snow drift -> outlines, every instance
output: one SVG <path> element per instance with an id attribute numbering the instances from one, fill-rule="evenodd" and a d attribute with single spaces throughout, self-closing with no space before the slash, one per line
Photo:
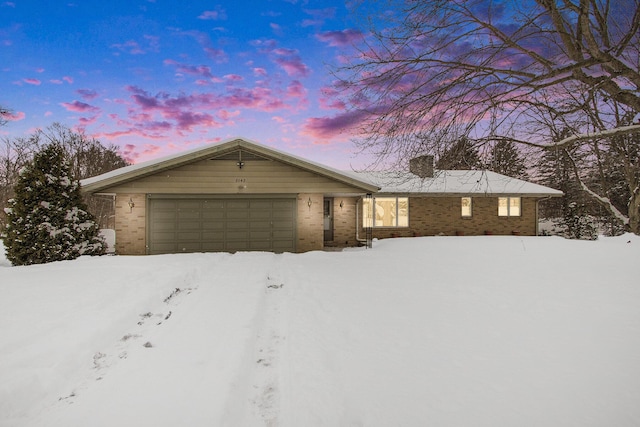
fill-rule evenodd
<path id="1" fill-rule="evenodd" d="M 640 282 L 637 277 L 640 237 L 627 235 L 593 242 L 531 237 L 429 237 L 376 241 L 373 249 L 297 254 L 242 253 L 88 258 L 27 267 L 11 267 L 0 257 L 0 426 L 49 426 L 252 426 L 423 425 L 446 426 L 640 426 Z"/>

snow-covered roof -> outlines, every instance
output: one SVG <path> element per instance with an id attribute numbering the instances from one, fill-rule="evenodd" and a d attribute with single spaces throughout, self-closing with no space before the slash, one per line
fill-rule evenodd
<path id="1" fill-rule="evenodd" d="M 354 174 L 381 187 L 379 193 L 408 194 L 459 195 L 513 195 L 539 197 L 557 197 L 562 196 L 563 192 L 548 187 L 485 170 L 435 170 L 433 178 L 421 178 L 409 172 L 358 172 Z"/>
<path id="2" fill-rule="evenodd" d="M 240 149 L 277 160 L 329 178 L 352 185 L 368 192 L 375 192 L 378 188 L 363 177 L 328 167 L 243 138 L 232 138 L 221 142 L 205 146 L 157 159 L 128 166 L 114 170 L 104 174 L 82 180 L 81 185 L 86 192 L 96 192 L 112 186 L 204 159 L 219 156 Z"/>

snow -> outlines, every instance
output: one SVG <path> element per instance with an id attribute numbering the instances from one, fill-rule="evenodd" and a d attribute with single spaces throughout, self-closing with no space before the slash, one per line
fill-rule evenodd
<path id="1" fill-rule="evenodd" d="M 594 241 L 570 241 L 555 237 L 490 236 L 389 239 L 374 242 L 374 248 L 299 254 L 237 253 L 88 257 L 42 265 L 12 267 L 0 256 L 0 426 L 339 426 L 570 426 L 640 426 L 640 283 L 637 278 L 640 236 L 628 235 Z"/>
<path id="2" fill-rule="evenodd" d="M 421 178 L 409 172 L 358 172 L 353 174 L 360 176 L 360 178 L 374 183 L 381 187 L 380 193 L 411 193 L 481 195 L 518 195 L 541 196 L 561 196 L 563 192 L 548 187 L 486 170 L 436 170 L 433 177 Z"/>

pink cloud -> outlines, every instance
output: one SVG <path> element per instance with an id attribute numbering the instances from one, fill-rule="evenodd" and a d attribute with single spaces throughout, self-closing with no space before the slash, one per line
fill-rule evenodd
<path id="1" fill-rule="evenodd" d="M 95 123 L 100 116 L 101 115 L 95 115 L 91 117 L 82 117 L 78 119 L 78 120 L 80 124 L 83 128 L 91 124 Z"/>
<path id="2" fill-rule="evenodd" d="M 49 111 L 45 112 L 44 116 L 47 117 L 49 117 L 53 115 L 53 112 Z"/>
<path id="3" fill-rule="evenodd" d="M 98 93 L 96 91 L 88 89 L 79 89 L 75 91 L 84 99 L 89 101 L 94 99 L 98 97 Z"/>
<path id="4" fill-rule="evenodd" d="M 224 50 L 211 47 L 204 47 L 203 49 L 211 59 L 212 59 L 217 63 L 223 63 L 228 61 L 228 57 L 225 51 Z"/>
<path id="5" fill-rule="evenodd" d="M 58 79 L 51 79 L 49 82 L 53 84 L 55 84 L 59 85 L 63 84 L 63 81 Z"/>
<path id="6" fill-rule="evenodd" d="M 302 77 L 306 77 L 309 73 L 309 68 L 302 62 L 300 58 L 278 58 L 274 61 L 280 65 L 283 69 L 289 76 Z"/>
<path id="7" fill-rule="evenodd" d="M 68 84 L 72 84 L 74 83 L 74 79 L 71 77 L 69 76 L 65 76 L 61 79 L 67 82 Z"/>
<path id="8" fill-rule="evenodd" d="M 236 82 L 245 80 L 243 79 L 245 78 L 237 74 L 228 74 L 224 76 L 223 77 L 227 80 L 232 81 L 236 81 Z"/>
<path id="9" fill-rule="evenodd" d="M 322 109 L 329 109 L 346 110 L 346 104 L 340 98 L 341 92 L 334 87 L 325 87 L 321 89 L 320 105 Z"/>
<path id="10" fill-rule="evenodd" d="M 293 97 L 302 97 L 306 95 L 307 91 L 300 81 L 296 80 L 295 80 L 290 83 L 290 84 L 287 89 L 287 95 Z"/>
<path id="11" fill-rule="evenodd" d="M 203 65 L 196 66 L 183 64 L 171 59 L 167 59 L 162 62 L 166 65 L 171 65 L 175 66 L 177 71 L 185 74 L 205 77 L 209 78 L 213 78 L 214 76 L 211 71 L 210 67 Z"/>
<path id="12" fill-rule="evenodd" d="M 160 152 L 162 148 L 160 146 L 152 144 L 144 144 L 142 150 L 137 146 L 133 144 L 125 144 L 122 148 L 120 154 L 129 162 L 133 164 L 142 157 L 152 157 Z M 118 136 L 128 136 L 124 134 Z"/>
<path id="13" fill-rule="evenodd" d="M 35 71 L 38 73 L 42 73 L 46 70 L 43 68 L 37 68 Z"/>
<path id="14" fill-rule="evenodd" d="M 225 95 L 219 95 L 211 93 L 184 95 L 173 97 L 163 92 L 153 96 L 138 87 L 130 86 L 127 89 L 135 103 L 145 111 L 156 111 L 167 117 L 175 117 L 177 112 L 183 109 L 196 109 L 200 111 L 204 109 L 237 108 L 248 108 L 263 111 L 271 111 L 286 108 L 281 96 L 275 95 L 271 89 L 261 87 L 249 88 L 231 87 Z"/>
<path id="15" fill-rule="evenodd" d="M 60 105 L 64 107 L 69 111 L 85 113 L 88 112 L 99 112 L 100 110 L 99 108 L 80 101 L 75 100 L 70 103 L 60 103 Z"/>
<path id="16" fill-rule="evenodd" d="M 338 47 L 351 45 L 363 39 L 363 34 L 359 30 L 349 29 L 339 31 L 329 31 L 321 33 L 316 35 L 316 38 L 321 41 L 327 43 L 331 46 L 335 46 Z"/>
<path id="17" fill-rule="evenodd" d="M 15 113 L 8 113 L 3 115 L 3 118 L 9 121 L 18 121 L 23 120 L 26 116 L 24 112 L 17 112 Z"/>
<path id="18" fill-rule="evenodd" d="M 266 76 L 267 76 L 267 71 L 263 68 L 257 67 L 252 69 L 255 76 L 261 76 L 259 77 Z"/>
<path id="19" fill-rule="evenodd" d="M 22 80 L 27 84 L 36 85 L 41 85 L 42 82 L 40 80 L 33 78 L 26 78 Z"/>
<path id="20" fill-rule="evenodd" d="M 123 43 L 113 44 L 110 46 L 120 51 L 129 53 L 133 55 L 140 55 L 146 53 L 135 40 L 129 40 Z"/>
<path id="21" fill-rule="evenodd" d="M 284 34 L 283 31 L 282 27 L 279 24 L 275 23 L 270 23 L 270 27 L 276 35 L 281 36 Z"/>
<path id="22" fill-rule="evenodd" d="M 219 118 L 223 119 L 224 120 L 229 120 L 240 115 L 240 111 L 237 110 L 235 111 L 230 112 L 226 110 L 220 110 L 217 114 Z"/>
<path id="23" fill-rule="evenodd" d="M 330 8 L 318 9 L 304 9 L 304 12 L 314 18 L 311 22 L 318 23 L 323 23 L 325 20 L 334 18 L 336 13 L 336 8 L 331 6 Z"/>
<path id="24" fill-rule="evenodd" d="M 204 11 L 200 16 L 199 14 L 198 19 L 205 20 L 223 20 L 227 19 L 227 17 L 226 13 L 223 9 L 219 8 L 216 10 Z"/>
<path id="25" fill-rule="evenodd" d="M 363 123 L 364 119 L 368 116 L 368 113 L 360 111 L 353 111 L 331 117 L 315 118 L 310 118 L 305 121 L 301 133 L 321 141 L 315 141 L 321 143 L 330 139 L 343 136 L 348 133 L 354 130 Z"/>
<path id="26" fill-rule="evenodd" d="M 296 77 L 305 77 L 309 74 L 310 70 L 302 61 L 297 50 L 285 48 L 276 48 L 273 41 L 268 40 L 266 41 L 254 41 L 253 44 L 261 48 L 260 51 L 269 55 L 272 56 L 273 61 L 279 65 L 289 76 Z"/>
<path id="27" fill-rule="evenodd" d="M 217 63 L 224 63 L 228 61 L 228 57 L 226 53 L 222 49 L 216 48 L 211 40 L 210 36 L 206 33 L 198 31 L 184 31 L 179 34 L 192 37 L 200 44 L 207 55 Z"/>

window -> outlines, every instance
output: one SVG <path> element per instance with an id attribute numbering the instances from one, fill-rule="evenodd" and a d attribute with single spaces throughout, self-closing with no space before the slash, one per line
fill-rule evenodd
<path id="1" fill-rule="evenodd" d="M 511 216 L 521 216 L 521 197 L 498 197 L 498 216 L 504 217 Z"/>
<path id="2" fill-rule="evenodd" d="M 472 216 L 472 198 L 470 197 L 462 197 L 461 200 L 461 216 L 464 218 L 468 218 Z"/>
<path id="3" fill-rule="evenodd" d="M 408 198 L 404 197 L 375 197 L 372 199 L 363 199 L 363 222 L 364 226 L 383 227 L 408 227 Z"/>

